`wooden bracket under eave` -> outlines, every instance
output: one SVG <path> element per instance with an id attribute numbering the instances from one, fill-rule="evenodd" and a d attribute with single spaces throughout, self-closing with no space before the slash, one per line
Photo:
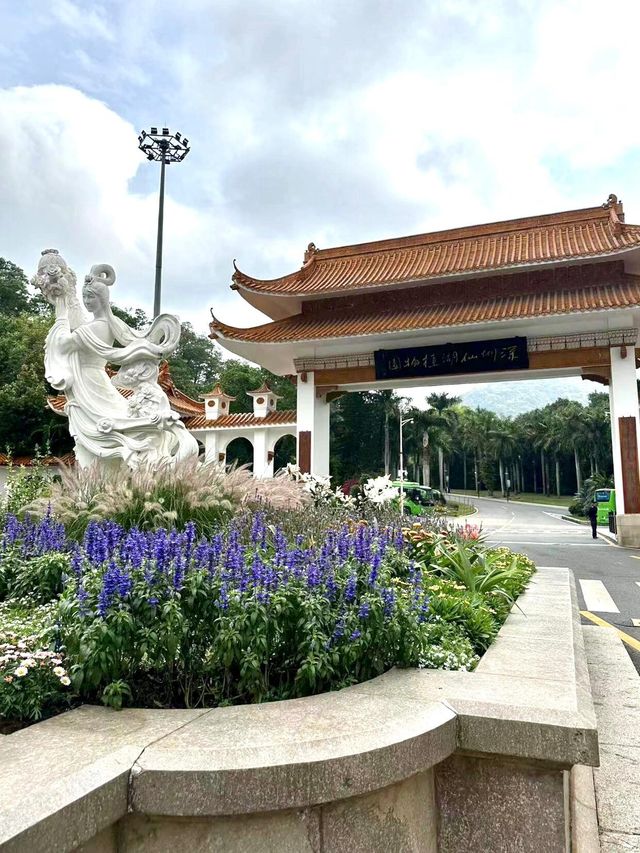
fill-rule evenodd
<path id="1" fill-rule="evenodd" d="M 598 367 L 582 368 L 581 379 L 592 381 L 607 386 L 610 384 L 611 374 L 611 367 L 602 365 Z"/>
<path id="2" fill-rule="evenodd" d="M 329 403 L 340 398 L 340 397 L 349 392 L 339 388 L 337 385 L 325 385 L 316 387 L 316 398 L 325 398 L 325 402 Z"/>

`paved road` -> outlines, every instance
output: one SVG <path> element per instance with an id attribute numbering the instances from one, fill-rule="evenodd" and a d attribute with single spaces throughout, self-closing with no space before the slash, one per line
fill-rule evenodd
<path id="1" fill-rule="evenodd" d="M 561 507 L 522 504 L 474 497 L 473 501 L 480 511 L 467 519 L 481 524 L 489 542 L 504 544 L 512 549 L 526 553 L 538 566 L 567 567 L 574 571 L 581 610 L 587 610 L 640 641 L 640 628 L 633 625 L 632 619 L 640 620 L 640 551 L 622 549 L 602 539 L 592 540 L 590 527 L 563 520 L 560 515 L 567 510 Z M 640 671 L 640 652 L 625 645 L 639 673 Z M 592 623 L 583 617 L 584 625 Z"/>

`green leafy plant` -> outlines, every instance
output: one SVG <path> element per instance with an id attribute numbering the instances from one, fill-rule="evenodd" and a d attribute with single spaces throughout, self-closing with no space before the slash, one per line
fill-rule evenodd
<path id="1" fill-rule="evenodd" d="M 29 602 L 0 604 L 0 732 L 8 733 L 16 728 L 20 721 L 34 721 L 68 708 L 72 698 L 71 684 L 63 654 L 49 647 L 54 631 L 51 606 L 35 607 Z"/>

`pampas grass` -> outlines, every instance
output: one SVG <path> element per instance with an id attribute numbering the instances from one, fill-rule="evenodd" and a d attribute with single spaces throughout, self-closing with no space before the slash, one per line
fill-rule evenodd
<path id="1" fill-rule="evenodd" d="M 37 517 L 43 517 L 50 508 L 54 517 L 65 525 L 69 536 L 80 538 L 91 521 L 111 520 L 126 528 L 155 529 L 161 527 L 182 529 L 187 522 L 192 521 L 200 535 L 210 535 L 227 519 L 241 508 L 258 506 L 276 509 L 299 509 L 306 505 L 309 499 L 302 486 L 283 475 L 268 479 L 255 479 L 244 466 L 226 471 L 218 464 L 204 464 L 191 459 L 176 463 L 141 468 L 134 472 L 124 468 L 114 470 L 98 464 L 87 468 L 61 466 L 59 483 L 52 484 L 49 495 L 38 499 L 23 507 L 21 513 Z"/>

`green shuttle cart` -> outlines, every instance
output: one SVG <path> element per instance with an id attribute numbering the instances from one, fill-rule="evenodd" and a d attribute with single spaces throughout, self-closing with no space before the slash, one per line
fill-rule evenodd
<path id="1" fill-rule="evenodd" d="M 609 513 L 613 513 L 615 516 L 616 510 L 615 489 L 605 488 L 596 490 L 594 496 L 597 506 L 597 521 L 598 525 L 609 525 Z"/>

